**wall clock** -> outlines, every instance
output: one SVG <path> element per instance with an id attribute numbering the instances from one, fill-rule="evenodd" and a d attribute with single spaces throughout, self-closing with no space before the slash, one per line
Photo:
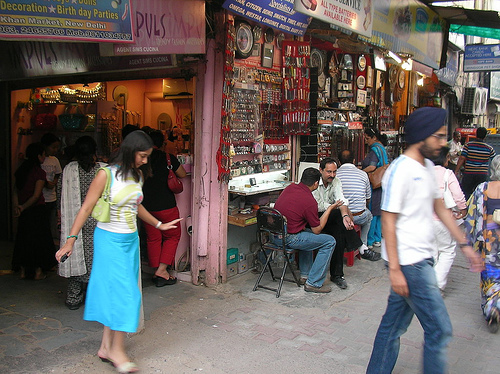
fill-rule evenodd
<path id="1" fill-rule="evenodd" d="M 405 72 L 404 70 L 400 70 L 398 77 L 398 84 L 400 89 L 403 89 L 405 86 Z"/>
<path id="2" fill-rule="evenodd" d="M 366 67 L 366 59 L 364 55 L 360 55 L 358 59 L 358 67 L 359 71 L 364 71 Z"/>
<path id="3" fill-rule="evenodd" d="M 241 58 L 246 58 L 250 56 L 252 52 L 254 42 L 254 38 L 252 29 L 249 23 L 243 21 L 239 21 L 236 25 L 236 55 Z"/>
<path id="4" fill-rule="evenodd" d="M 358 90 L 359 89 L 364 89 L 366 85 L 366 80 L 364 76 L 360 75 L 359 77 L 358 75 L 356 82 Z"/>
<path id="5" fill-rule="evenodd" d="M 283 33 L 279 33 L 276 38 L 276 45 L 278 49 L 281 49 L 283 40 L 285 39 L 285 34 Z"/>
<path id="6" fill-rule="evenodd" d="M 252 30 L 253 31 L 254 41 L 255 42 L 261 41 L 260 40 L 262 36 L 262 27 L 259 25 L 255 25 Z"/>
<path id="7" fill-rule="evenodd" d="M 274 39 L 274 32 L 272 28 L 268 27 L 265 32 L 264 38 L 265 36 L 265 41 L 268 43 L 272 43 Z"/>
<path id="8" fill-rule="evenodd" d="M 323 53 L 318 49 L 314 47 L 311 51 L 311 55 L 310 60 L 311 67 L 317 67 L 318 69 L 318 74 L 320 74 L 324 71 L 326 60 L 325 62 L 325 57 Z"/>

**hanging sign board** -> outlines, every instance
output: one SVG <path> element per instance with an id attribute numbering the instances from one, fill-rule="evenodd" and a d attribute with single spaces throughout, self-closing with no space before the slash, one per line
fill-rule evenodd
<path id="1" fill-rule="evenodd" d="M 492 99 L 500 101 L 500 72 L 491 72 L 490 79 L 490 90 L 489 88 L 490 99 Z"/>
<path id="2" fill-rule="evenodd" d="M 493 45 L 465 45 L 464 61 L 463 68 L 464 72 L 490 71 L 495 70 L 500 70 L 500 44 L 495 44 Z"/>
<path id="3" fill-rule="evenodd" d="M 447 62 L 445 67 L 435 72 L 436 75 L 440 81 L 450 86 L 454 86 L 458 75 L 458 51 L 454 51 L 449 48 L 447 52 Z"/>
<path id="4" fill-rule="evenodd" d="M 222 6 L 235 14 L 241 16 L 257 23 L 271 27 L 289 34 L 300 36 L 304 35 L 310 22 L 311 18 L 294 10 L 294 0 L 226 0 Z"/>
<path id="5" fill-rule="evenodd" d="M 414 61 L 418 61 L 435 69 L 439 69 L 443 40 L 444 22 L 439 15 L 417 0 L 386 0 L 374 1 L 372 3 L 375 8 L 373 22 L 372 37 L 365 40 L 369 43 L 396 53 L 403 53 L 411 55 Z"/>
<path id="6" fill-rule="evenodd" d="M 0 38 L 9 39 L 20 39 L 31 40 L 35 39 L 76 41 L 99 42 L 115 42 L 132 43 L 134 39 L 132 28 L 132 21 L 130 0 L 113 1 L 81 0 L 53 1 L 41 0 L 19 1 L 12 1 L 0 0 Z"/>
<path id="7" fill-rule="evenodd" d="M 205 54 L 205 0 L 135 0 L 133 4 L 135 44 L 115 44 L 112 51 L 101 48 L 102 55 L 135 55 L 172 54 Z"/>
<path id="8" fill-rule="evenodd" d="M 294 0 L 294 9 L 301 13 L 331 24 L 350 30 L 356 33 L 370 38 L 372 34 L 372 29 L 374 8 L 373 5 L 374 1 L 370 0 L 357 0 L 353 1 L 331 0 Z"/>

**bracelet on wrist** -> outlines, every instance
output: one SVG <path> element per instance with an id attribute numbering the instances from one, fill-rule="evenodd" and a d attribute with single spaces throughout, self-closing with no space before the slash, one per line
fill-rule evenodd
<path id="1" fill-rule="evenodd" d="M 71 235 L 67 236 L 67 239 L 74 238 L 75 238 L 76 241 L 78 238 L 78 236 L 76 235 Z"/>
<path id="2" fill-rule="evenodd" d="M 341 217 L 343 218 L 348 217 L 348 214 L 346 214 Z"/>
<path id="3" fill-rule="evenodd" d="M 155 227 L 157 230 L 163 223 L 160 221 L 158 221 L 158 222 Z"/>

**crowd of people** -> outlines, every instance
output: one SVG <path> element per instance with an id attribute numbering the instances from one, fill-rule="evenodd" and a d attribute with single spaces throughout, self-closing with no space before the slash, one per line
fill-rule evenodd
<path id="1" fill-rule="evenodd" d="M 274 207 L 287 218 L 287 236 L 273 238 L 277 245 L 284 239 L 287 247 L 299 250 L 300 281 L 306 292 L 327 294 L 332 290 L 325 282 L 329 270 L 330 280 L 341 289 L 349 287 L 343 273 L 344 252 L 358 250 L 362 259 L 372 261 L 385 260 L 391 284 L 387 307 L 376 335 L 367 373 L 391 373 L 397 359 L 400 338 L 416 314 L 425 332 L 423 372 L 446 372 L 446 347 L 453 331 L 443 300 L 448 275 L 458 247 L 470 261 L 471 271 L 481 272 L 482 309 L 490 331 L 497 332 L 500 321 L 500 158 L 485 141 L 486 129 L 478 127 L 476 139 L 462 146 L 456 133 L 446 147 L 445 110 L 436 108 L 420 108 L 408 117 L 405 128 L 407 148 L 401 156 L 390 161 L 384 146 L 387 139 L 375 129 L 365 128 L 364 135 L 369 152 L 358 168 L 352 150 L 343 150 L 338 159 L 326 158 L 320 161 L 318 168 L 305 168 L 298 183 L 284 188 Z M 81 136 L 72 147 L 73 159 L 62 169 L 56 156 L 62 142 L 53 134 L 45 134 L 40 142 L 28 145 L 24 160 L 14 174 L 13 210 L 18 220 L 12 265 L 22 278 L 44 279 L 46 272 L 58 265 L 59 275 L 69 278 L 65 304 L 72 311 L 85 303 L 84 320 L 100 322 L 103 326 L 102 340 L 97 354 L 100 359 L 113 365 L 120 373 L 130 373 L 138 370 L 125 351 L 124 339 L 127 333 L 136 332 L 140 323 L 142 303 L 140 276 L 138 217 L 145 230 L 149 265 L 155 269 L 153 281 L 157 287 L 175 284 L 175 255 L 181 232 L 179 224 L 181 220 L 174 193 L 169 190 L 167 180 L 170 167 L 180 179 L 187 174 L 175 156 L 164 151 L 165 138 L 162 131 L 125 127 L 121 146 L 111 156 L 108 164 L 97 162 L 97 145 L 91 136 Z M 109 181 L 110 218 L 108 222 L 99 222 L 90 215 L 107 187 Z M 369 173 L 389 163 L 380 187 L 372 188 Z M 53 239 L 60 239 L 60 247 L 57 251 Z"/>

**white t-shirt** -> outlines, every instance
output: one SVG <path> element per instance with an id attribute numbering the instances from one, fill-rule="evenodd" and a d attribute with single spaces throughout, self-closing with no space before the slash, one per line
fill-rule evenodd
<path id="1" fill-rule="evenodd" d="M 43 164 L 41 164 L 41 168 L 46 172 L 46 177 L 47 181 L 51 182 L 54 180 L 55 176 L 62 173 L 62 169 L 59 160 L 54 156 L 47 156 L 45 159 Z M 56 192 L 56 188 L 50 189 L 43 187 L 43 195 L 46 203 L 52 202 L 56 201 L 57 197 Z"/>
<path id="2" fill-rule="evenodd" d="M 396 226 L 397 247 L 400 265 L 407 265 L 416 263 L 433 256 L 434 230 L 433 224 L 434 200 L 441 197 L 435 180 L 434 165 L 430 160 L 425 159 L 425 166 L 412 158 L 402 155 L 393 161 L 384 175 L 382 182 L 382 199 L 381 210 L 398 214 Z M 388 260 L 384 241 L 382 248 L 382 258 Z"/>

